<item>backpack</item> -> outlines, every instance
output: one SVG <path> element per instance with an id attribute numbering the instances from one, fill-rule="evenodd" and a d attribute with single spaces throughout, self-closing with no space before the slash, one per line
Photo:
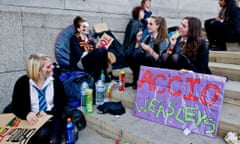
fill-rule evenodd
<path id="1" fill-rule="evenodd" d="M 69 66 L 70 58 L 70 40 L 72 36 L 76 33 L 76 31 L 73 25 L 70 25 L 65 28 L 59 33 L 57 39 L 56 37 L 55 50 L 55 56 L 58 63 L 61 67 L 67 67 Z"/>
<path id="2" fill-rule="evenodd" d="M 74 124 L 78 131 L 82 130 L 86 127 L 87 123 L 84 115 L 82 111 L 78 109 L 72 107 L 68 105 L 67 105 L 64 110 L 63 118 L 66 120 L 66 119 L 70 117 L 72 120 Z"/>
<path id="3" fill-rule="evenodd" d="M 68 104 L 72 105 L 71 104 L 71 101 L 76 100 L 81 103 L 81 85 L 85 80 L 88 84 L 88 87 L 92 89 L 93 89 L 93 104 L 95 104 L 95 83 L 93 77 L 87 73 L 86 73 L 82 71 L 71 71 L 73 72 L 68 72 L 62 73 L 59 77 L 59 78 L 62 82 L 64 87 L 65 92 L 67 96 Z"/>
<path id="4" fill-rule="evenodd" d="M 86 127 L 87 123 L 87 122 L 83 113 L 83 112 L 78 109 L 71 107 L 73 106 L 67 105 L 64 110 L 63 117 L 66 122 L 67 118 L 71 118 L 71 119 L 74 124 L 74 133 L 75 141 L 78 140 L 79 131 L 83 130 Z"/>

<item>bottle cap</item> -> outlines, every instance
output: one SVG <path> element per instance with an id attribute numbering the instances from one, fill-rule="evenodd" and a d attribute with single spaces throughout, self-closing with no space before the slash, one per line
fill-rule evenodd
<path id="1" fill-rule="evenodd" d="M 67 122 L 71 122 L 71 118 L 67 118 Z"/>
<path id="2" fill-rule="evenodd" d="M 86 93 L 87 95 L 91 95 L 93 92 L 93 90 L 89 88 L 90 89 L 86 89 Z"/>
<path id="3" fill-rule="evenodd" d="M 123 74 L 121 75 L 125 74 L 125 71 L 121 70 L 123 71 L 120 71 L 120 74 Z"/>

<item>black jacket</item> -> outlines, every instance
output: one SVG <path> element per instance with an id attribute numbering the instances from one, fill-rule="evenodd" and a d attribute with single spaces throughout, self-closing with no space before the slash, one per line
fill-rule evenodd
<path id="1" fill-rule="evenodd" d="M 31 106 L 30 93 L 30 89 L 29 78 L 25 75 L 24 75 L 17 80 L 14 87 L 12 98 L 12 107 L 13 113 L 17 116 L 22 119 L 26 119 L 27 114 L 30 112 L 31 112 Z M 49 114 L 51 114 L 56 117 L 61 117 L 63 113 L 64 109 L 66 105 L 66 97 L 64 89 L 62 84 L 60 80 L 56 79 L 54 79 L 54 106 L 51 111 L 46 112 Z"/>
<path id="2" fill-rule="evenodd" d="M 235 8 L 231 10 L 227 10 L 226 14 L 227 13 L 226 19 L 224 21 L 225 26 L 226 30 L 226 32 L 228 32 L 230 34 L 239 34 L 240 37 L 240 8 L 238 7 Z"/>
<path id="3" fill-rule="evenodd" d="M 209 51 L 207 46 L 206 43 L 205 39 L 201 38 L 200 39 L 200 45 L 198 50 L 196 59 L 194 60 L 190 58 L 187 57 L 190 62 L 192 68 L 191 70 L 195 72 L 207 74 L 211 74 L 211 72 L 208 66 L 209 58 Z M 181 37 L 178 38 L 173 50 L 173 53 L 182 53 L 181 51 L 181 47 L 180 43 Z"/>
<path id="4" fill-rule="evenodd" d="M 135 48 L 136 40 L 136 34 L 141 30 L 143 30 L 143 25 L 141 21 L 136 19 L 131 19 L 127 25 L 125 32 L 124 40 L 123 42 L 123 46 L 126 54 L 126 51 L 128 51 L 128 49 L 133 49 Z"/>

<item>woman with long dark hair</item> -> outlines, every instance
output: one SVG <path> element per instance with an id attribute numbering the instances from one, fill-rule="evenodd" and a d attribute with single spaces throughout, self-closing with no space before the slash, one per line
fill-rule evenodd
<path id="1" fill-rule="evenodd" d="M 227 48 L 225 42 L 235 42 L 239 41 L 240 43 L 240 9 L 237 4 L 235 0 L 219 0 L 219 5 L 221 9 L 217 17 L 215 18 L 210 19 L 206 20 L 204 25 L 207 35 L 209 42 L 209 48 L 212 50 L 227 50 Z"/>
<path id="2" fill-rule="evenodd" d="M 208 67 L 209 53 L 205 40 L 202 36 L 201 31 L 201 22 L 198 18 L 194 17 L 185 17 L 182 21 L 179 27 L 178 31 L 180 36 L 176 38 L 176 37 L 170 38 L 171 44 L 172 45 L 168 48 L 167 52 L 162 55 L 162 66 L 167 68 L 179 70 L 184 69 L 190 70 L 196 72 L 209 74 L 211 73 Z"/>

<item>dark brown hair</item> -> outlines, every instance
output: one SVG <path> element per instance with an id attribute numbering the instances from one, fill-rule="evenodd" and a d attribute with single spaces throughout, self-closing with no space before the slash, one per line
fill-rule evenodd
<path id="1" fill-rule="evenodd" d="M 81 17 L 80 16 L 76 16 L 73 21 L 73 25 L 74 25 L 76 32 L 78 27 L 79 28 L 81 23 L 86 21 Z"/>
<path id="2" fill-rule="evenodd" d="M 139 19 L 139 15 L 141 10 L 144 11 L 144 8 L 141 6 L 135 6 L 137 7 L 133 8 L 132 13 L 132 17 L 135 19 Z"/>
<path id="3" fill-rule="evenodd" d="M 148 1 L 148 0 L 142 0 L 141 2 L 141 6 L 144 6 L 145 2 Z M 152 0 L 149 0 L 150 1 Z"/>
<path id="4" fill-rule="evenodd" d="M 184 17 L 185 20 L 188 20 L 188 31 L 187 38 L 188 36 L 186 44 L 183 48 L 183 50 L 182 48 L 184 54 L 185 54 L 190 58 L 194 60 L 196 59 L 198 49 L 200 45 L 200 40 L 199 40 L 202 35 L 201 28 L 201 23 L 200 19 L 199 19 L 195 17 Z"/>

